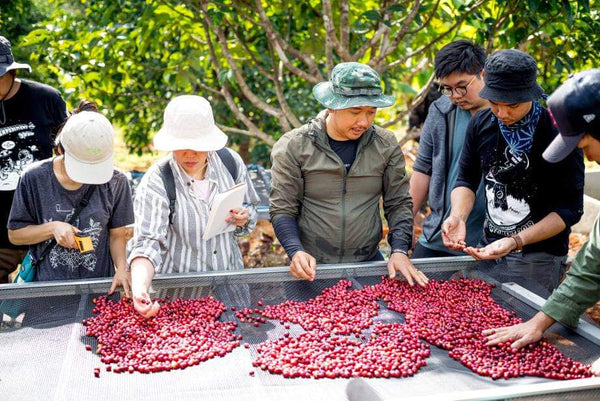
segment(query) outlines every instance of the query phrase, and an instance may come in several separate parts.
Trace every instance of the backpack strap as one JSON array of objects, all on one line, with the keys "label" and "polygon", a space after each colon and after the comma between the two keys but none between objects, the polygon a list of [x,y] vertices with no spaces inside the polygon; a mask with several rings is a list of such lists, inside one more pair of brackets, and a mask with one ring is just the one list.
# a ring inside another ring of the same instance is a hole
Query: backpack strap
[{"label": "backpack strap", "polygon": [[169,223],[172,224],[173,222],[173,215],[175,210],[176,196],[176,191],[174,177],[173,172],[169,164],[169,159],[159,162],[159,169],[162,181],[166,190],[169,203]]},{"label": "backpack strap", "polygon": [[225,147],[224,147],[216,151],[216,152],[234,180],[234,182],[237,181],[238,176],[237,171],[237,166],[233,157],[230,151]]},{"label": "backpack strap", "polygon": [[[169,223],[173,225],[173,217],[175,209],[176,197],[176,193],[175,182],[173,172],[169,164],[169,159],[159,162],[159,169],[162,181],[166,190],[169,202]],[[237,166],[233,157],[229,150],[224,147],[216,152],[235,182],[238,177],[237,170]]]}]

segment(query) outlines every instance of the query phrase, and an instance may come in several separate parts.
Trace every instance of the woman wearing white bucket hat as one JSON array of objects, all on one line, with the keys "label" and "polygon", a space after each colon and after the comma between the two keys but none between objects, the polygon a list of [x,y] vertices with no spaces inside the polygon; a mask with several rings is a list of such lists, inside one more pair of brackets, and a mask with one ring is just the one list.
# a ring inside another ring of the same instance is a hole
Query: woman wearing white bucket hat
[{"label": "woman wearing white bucket hat", "polygon": [[8,222],[9,240],[16,245],[28,245],[38,281],[92,278],[114,276],[111,294],[118,285],[122,285],[129,296],[129,276],[126,270],[126,226],[133,223],[134,218],[131,194],[126,177],[113,168],[113,130],[110,121],[97,111],[95,104],[84,100],[67,120],[59,133],[56,142],[60,155],[52,159],[48,159],[35,163],[24,172],[17,187]]},{"label": "woman wearing white bucket hat", "polygon": [[[165,109],[163,126],[154,138],[155,149],[173,152],[168,157],[152,166],[144,176],[137,189],[134,205],[136,224],[128,258],[132,275],[132,289],[135,308],[143,315],[149,317],[158,312],[158,308],[150,303],[148,292],[154,273],[163,273],[243,269],[243,261],[236,237],[245,235],[254,228],[256,221],[256,206],[259,200],[242,159],[235,151],[227,148],[225,156],[221,156],[228,137],[216,126],[210,103],[201,96],[184,95],[172,99]],[[235,231],[226,232],[204,240],[203,234],[207,224],[211,204],[216,194],[225,192],[238,183],[245,183],[247,189],[244,198],[244,207],[232,210],[227,222],[236,226]],[[166,187],[165,169],[172,173],[175,189],[175,205],[170,207],[171,198]],[[233,165],[230,172],[228,163]]]}]

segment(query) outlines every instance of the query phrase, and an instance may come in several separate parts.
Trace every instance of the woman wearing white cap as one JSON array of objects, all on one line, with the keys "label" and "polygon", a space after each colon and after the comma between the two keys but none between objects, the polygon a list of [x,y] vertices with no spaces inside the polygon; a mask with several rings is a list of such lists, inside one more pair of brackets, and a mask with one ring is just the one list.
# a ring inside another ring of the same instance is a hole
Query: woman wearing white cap
[{"label": "woman wearing white cap", "polygon": [[[144,176],[137,189],[134,204],[136,223],[128,257],[131,270],[134,305],[141,314],[148,317],[158,312],[158,307],[151,305],[148,290],[155,273],[174,273],[196,271],[231,270],[243,268],[242,256],[235,237],[245,235],[254,228],[256,221],[256,206],[259,200],[241,157],[231,149],[224,149],[228,153],[222,154],[228,137],[216,126],[209,101],[199,96],[185,95],[174,98],[165,108],[163,128],[154,136],[155,149],[173,152],[168,157],[152,166]],[[226,232],[204,240],[203,234],[207,224],[211,203],[215,195],[228,190],[237,183],[247,184],[243,208],[232,210],[227,221],[236,226],[235,231]],[[165,183],[165,167],[172,173],[175,189],[175,205],[170,212],[170,198]]]},{"label": "woman wearing white cap", "polygon": [[126,177],[113,168],[113,130],[109,120],[97,111],[95,104],[84,101],[66,121],[56,140],[60,156],[35,163],[24,172],[17,187],[8,222],[9,240],[16,245],[28,245],[36,271],[36,280],[42,281],[90,278],[114,276],[111,292],[119,285],[123,285],[125,292],[129,295],[129,277],[126,271],[126,226],[134,222],[131,195]]}]

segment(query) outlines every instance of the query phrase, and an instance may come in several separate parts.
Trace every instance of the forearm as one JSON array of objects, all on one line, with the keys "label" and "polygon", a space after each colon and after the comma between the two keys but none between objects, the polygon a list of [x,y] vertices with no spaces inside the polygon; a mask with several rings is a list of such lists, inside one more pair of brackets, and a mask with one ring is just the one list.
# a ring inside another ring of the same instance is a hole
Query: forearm
[{"label": "forearm", "polygon": [[53,230],[57,222],[49,222],[38,225],[31,225],[15,230],[8,230],[9,241],[15,245],[27,245],[38,244],[54,237]]},{"label": "forearm", "polygon": [[300,240],[300,234],[298,225],[295,219],[290,216],[282,215],[273,220],[273,226],[275,234],[284,248],[288,256],[291,260],[296,252],[305,250]]},{"label": "forearm", "polygon": [[466,221],[471,212],[474,205],[475,199],[475,193],[470,189],[466,187],[457,187],[451,191],[451,210],[450,215],[458,218],[463,221]]},{"label": "forearm", "polygon": [[558,214],[554,212],[552,212],[535,224],[522,231],[518,234],[523,242],[523,245],[533,244],[555,236],[566,228],[566,224]]},{"label": "forearm", "polygon": [[126,227],[118,227],[120,228],[110,229],[109,234],[109,247],[111,256],[115,269],[122,270],[126,270],[126,246],[127,240],[126,231]]},{"label": "forearm", "polygon": [[131,265],[132,292],[135,294],[146,293],[149,291],[154,274],[155,270],[153,265],[149,259],[143,257],[139,257],[132,260]]},{"label": "forearm", "polygon": [[428,175],[415,170],[413,170],[410,181],[410,187],[409,192],[412,199],[413,206],[412,209],[413,215],[416,215],[425,201],[427,200],[429,185],[431,177]]},{"label": "forearm", "polygon": [[556,320],[571,327],[577,326],[579,316],[589,307],[596,303],[600,298],[600,249],[599,245],[600,237],[600,218],[597,219],[591,232],[589,241],[583,246],[577,254],[567,274],[566,278],[552,294],[542,309],[547,314]]},{"label": "forearm", "polygon": [[551,317],[542,311],[540,311],[532,318],[531,318],[530,322],[534,325],[536,329],[541,330],[539,331],[544,332],[553,325],[556,321]]}]

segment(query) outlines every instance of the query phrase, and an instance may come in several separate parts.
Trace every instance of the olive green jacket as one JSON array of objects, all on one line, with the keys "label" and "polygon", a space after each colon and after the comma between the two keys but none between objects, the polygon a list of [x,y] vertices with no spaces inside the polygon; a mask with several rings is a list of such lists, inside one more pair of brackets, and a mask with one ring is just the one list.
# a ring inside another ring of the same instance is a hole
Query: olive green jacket
[{"label": "olive green jacket", "polygon": [[555,320],[572,327],[577,327],[579,316],[586,310],[600,300],[600,215],[595,221],[588,241],[578,252],[568,272],[566,278],[552,294],[541,310]]},{"label": "olive green jacket", "polygon": [[354,163],[348,172],[338,155],[332,150],[328,142],[325,124],[326,110],[303,126],[287,133],[278,140],[272,151],[272,187],[270,197],[270,215],[273,222],[283,216],[290,216],[298,221],[301,243],[307,252],[316,258],[318,263],[344,263],[365,261],[374,255],[382,236],[382,224],[379,204],[382,196],[384,212],[390,228],[388,239],[393,248],[409,249],[412,241],[412,206],[403,153],[393,133],[376,126],[371,126],[360,138]]}]

